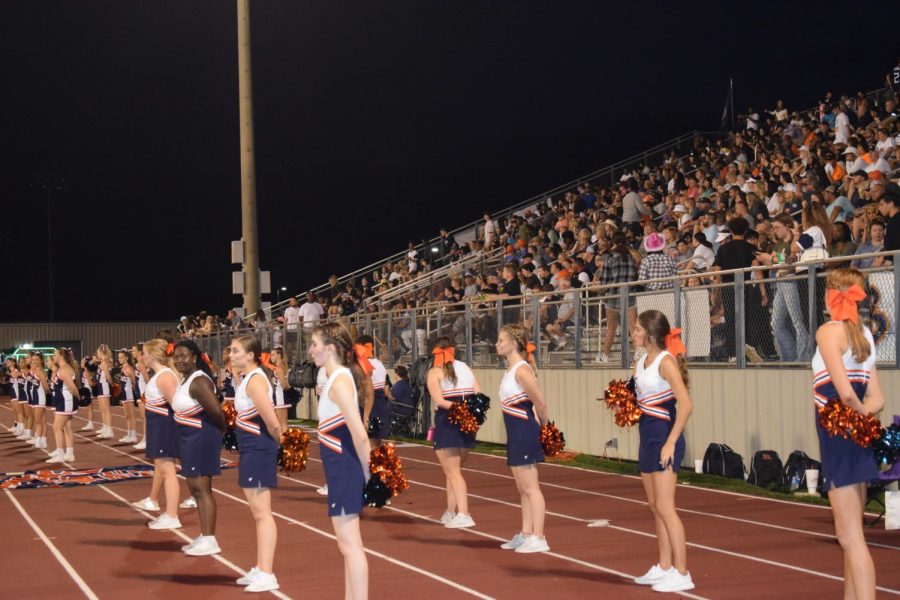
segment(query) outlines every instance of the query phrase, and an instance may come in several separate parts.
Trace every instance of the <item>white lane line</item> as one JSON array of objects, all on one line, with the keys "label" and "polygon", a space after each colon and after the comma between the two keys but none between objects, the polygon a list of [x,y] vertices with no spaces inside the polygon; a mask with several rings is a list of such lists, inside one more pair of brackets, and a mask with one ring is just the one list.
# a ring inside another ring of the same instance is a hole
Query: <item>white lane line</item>
[{"label": "white lane line", "polygon": [[92,600],[100,600],[79,574],[58,549],[50,540],[9,490],[5,490],[6,495],[32,529],[44,543],[56,559],[71,578],[78,586],[86,597]]},{"label": "white lane line", "polygon": [[[366,548],[366,553],[406,569],[420,574],[482,600],[493,600],[493,598],[478,591],[418,567],[372,549]],[[272,515],[303,528],[334,541],[338,539],[332,534],[320,529],[277,512],[273,511]],[[78,437],[97,445],[148,464],[153,464],[144,459],[127,453],[113,447],[104,445],[79,434],[74,434]],[[249,503],[244,500],[214,487],[214,492],[249,507]],[[291,478],[279,476],[294,481],[298,481]],[[183,536],[187,541],[191,541],[189,537]],[[244,572],[235,567],[237,571],[243,574]],[[105,491],[112,493],[109,489]],[[183,479],[183,475],[178,476]]]}]

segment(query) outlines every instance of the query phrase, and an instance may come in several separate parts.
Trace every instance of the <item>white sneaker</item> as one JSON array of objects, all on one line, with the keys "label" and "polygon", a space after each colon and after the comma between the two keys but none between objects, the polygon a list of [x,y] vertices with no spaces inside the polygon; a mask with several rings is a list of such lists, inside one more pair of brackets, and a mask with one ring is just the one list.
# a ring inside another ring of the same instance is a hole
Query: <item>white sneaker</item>
[{"label": "white sneaker", "polygon": [[164,530],[177,529],[182,527],[181,523],[178,517],[173,517],[164,513],[148,524],[148,528],[156,530]]},{"label": "white sneaker", "polygon": [[154,501],[149,496],[139,501],[131,503],[133,504],[131,505],[142,510],[156,512],[160,510],[158,502]]},{"label": "white sneaker", "polygon": [[259,571],[257,575],[252,582],[245,587],[243,591],[250,592],[261,592],[272,591],[278,589],[279,585],[275,576],[274,573],[267,573]]},{"label": "white sneaker", "polygon": [[457,514],[448,510],[441,515],[440,520],[441,525],[445,525],[451,521]]},{"label": "white sneaker", "polygon": [[595,362],[599,364],[605,364],[609,362],[609,357],[606,353],[602,352],[598,352],[595,357]]},{"label": "white sneaker", "polygon": [[500,547],[505,550],[514,550],[521,546],[525,543],[527,537],[524,533],[518,532],[512,539],[507,542],[503,543]]},{"label": "white sneaker", "polygon": [[195,538],[188,544],[181,546],[181,551],[184,552],[192,548],[197,544],[199,543],[203,536],[202,537],[202,534]]},{"label": "white sneaker", "polygon": [[27,441],[29,441],[34,439],[33,431],[31,430],[25,430],[23,439]]},{"label": "white sneaker", "polygon": [[52,452],[50,456],[45,462],[51,464],[58,463],[62,463],[64,460],[64,453],[58,449]]},{"label": "white sneaker", "polygon": [[474,527],[475,523],[471,516],[467,514],[457,513],[451,520],[444,525],[447,528],[465,528]]},{"label": "white sneaker", "polygon": [[236,583],[239,585],[246,586],[253,582],[260,573],[260,571],[255,565],[246,575],[236,580]]},{"label": "white sneaker", "polygon": [[319,488],[317,488],[316,492],[321,495],[326,496],[328,495],[328,488],[327,484]]},{"label": "white sneaker", "polygon": [[145,450],[146,448],[146,440],[144,439],[139,442],[133,445],[133,448],[139,450]]},{"label": "white sneaker", "polygon": [[22,431],[22,426],[20,423],[16,423],[14,427],[10,430],[14,436],[18,436]]},{"label": "white sneaker", "polygon": [[221,551],[216,539],[214,536],[201,536],[191,544],[189,548],[185,549],[183,547],[185,554],[192,556],[206,556],[220,553]]},{"label": "white sneaker", "polygon": [[526,539],[519,547],[515,548],[515,553],[535,553],[548,552],[550,548],[545,538],[540,538],[535,535],[529,535]]},{"label": "white sneaker", "polygon": [[652,586],[653,591],[662,592],[678,592],[692,590],[695,586],[689,572],[684,575],[681,574],[673,567],[664,579]]},{"label": "white sneaker", "polygon": [[23,429],[20,433],[15,436],[16,438],[20,440],[24,440],[27,439],[26,431],[24,430]]},{"label": "white sneaker", "polygon": [[89,421],[86,425],[79,429],[79,431],[90,431],[94,430],[94,426],[92,421]]},{"label": "white sneaker", "polygon": [[75,460],[74,452],[73,451],[71,452],[67,451],[64,456],[64,462],[74,462]]},{"label": "white sneaker", "polygon": [[33,437],[29,439],[27,439],[26,443],[33,446],[38,447],[37,444],[39,444],[40,440],[41,439],[37,437]]},{"label": "white sneaker", "polygon": [[197,508],[197,503],[194,497],[190,496],[183,501],[179,504],[179,508],[184,509],[193,508]]},{"label": "white sneaker", "polygon": [[41,437],[35,445],[36,448],[42,449],[46,449],[47,447],[47,442],[45,437]]},{"label": "white sneaker", "polygon": [[101,429],[101,432],[97,435],[97,439],[112,439],[114,436],[111,429]]},{"label": "white sneaker", "polygon": [[134,443],[136,442],[136,438],[131,435],[133,434],[129,433],[124,436],[124,437],[119,439],[118,442],[121,443]]},{"label": "white sneaker", "polygon": [[668,570],[664,570],[657,564],[655,564],[642,576],[634,578],[634,582],[640,585],[653,585],[664,580],[670,571],[674,570],[673,566]]}]

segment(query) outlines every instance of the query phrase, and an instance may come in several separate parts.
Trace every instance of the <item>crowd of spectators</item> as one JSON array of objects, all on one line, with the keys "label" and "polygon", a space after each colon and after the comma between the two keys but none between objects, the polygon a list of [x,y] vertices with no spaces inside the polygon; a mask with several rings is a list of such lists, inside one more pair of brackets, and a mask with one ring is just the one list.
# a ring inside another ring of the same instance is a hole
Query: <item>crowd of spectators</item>
[{"label": "crowd of spectators", "polygon": [[[866,268],[882,266],[885,258],[852,259],[852,255],[900,249],[900,190],[896,181],[900,159],[897,96],[888,88],[876,100],[862,93],[838,96],[828,91],[812,110],[791,110],[779,99],[772,110],[758,111],[751,108],[737,118],[737,130],[694,138],[690,152],[680,156],[673,149],[657,164],[636,164],[613,185],[585,183],[559,197],[549,197],[521,213],[496,219],[486,214],[473,242],[460,243],[444,229],[433,248],[410,243],[404,259],[386,263],[368,276],[342,283],[333,275],[328,285],[291,306],[275,323],[268,323],[262,310],[245,325],[279,331],[313,326],[319,320],[367,312],[391,311],[397,317],[395,353],[408,352],[415,329],[415,308],[431,302],[457,303],[472,302],[479,308],[533,292],[554,292],[536,315],[516,303],[504,317],[531,324],[538,317],[552,349],[565,349],[574,315],[573,289],[586,286],[647,281],[644,290],[666,290],[677,273],[694,274],[687,285],[734,280],[730,275],[715,276],[716,271],[763,265],[773,269],[753,274],[755,278],[774,278],[804,269],[803,264],[820,258],[846,256],[851,265]],[[744,307],[750,321],[772,325],[747,329],[748,357],[790,361],[807,359],[811,348],[806,290],[802,282],[751,283],[746,286]],[[712,296],[713,359],[735,359],[733,289],[724,288]],[[622,318],[618,298],[608,297],[604,303],[607,329],[596,360],[606,362]],[[242,321],[231,312],[225,319],[204,315],[179,327],[187,335],[243,326]],[[421,278],[444,264],[452,267],[440,285],[411,285],[409,293],[381,302],[382,293]],[[474,312],[473,331],[478,340],[493,341],[497,325],[484,313]],[[452,265],[472,255],[487,256],[491,250],[503,257],[454,270]],[[625,309],[629,323],[635,318],[633,299]]]}]

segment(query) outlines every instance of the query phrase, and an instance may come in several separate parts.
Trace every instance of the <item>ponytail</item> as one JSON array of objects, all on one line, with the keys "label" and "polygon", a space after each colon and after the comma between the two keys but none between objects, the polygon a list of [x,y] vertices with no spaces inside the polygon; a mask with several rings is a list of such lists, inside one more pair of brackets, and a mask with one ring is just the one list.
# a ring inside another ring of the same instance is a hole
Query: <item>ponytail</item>
[{"label": "ponytail", "polygon": [[688,371],[687,362],[683,354],[679,354],[676,358],[676,362],[678,366],[681,377],[685,386],[685,388],[690,389],[689,380],[689,376]]},{"label": "ponytail", "polygon": [[871,356],[871,347],[864,334],[862,321],[856,324],[849,320],[844,320],[843,325],[853,354],[854,360],[858,363],[863,363]]},{"label": "ponytail", "polygon": [[442,367],[444,379],[445,379],[456,385],[458,379],[453,365],[454,357],[454,349],[448,336],[442,336],[437,340],[437,344],[433,353],[436,355],[443,355],[439,365],[436,360],[435,366]]},{"label": "ponytail", "polygon": [[325,345],[333,345],[336,350],[336,356],[341,364],[349,369],[357,391],[358,401],[362,402],[366,394],[366,383],[369,379],[356,361],[352,339],[348,330],[340,322],[328,322],[313,331],[320,335]]}]

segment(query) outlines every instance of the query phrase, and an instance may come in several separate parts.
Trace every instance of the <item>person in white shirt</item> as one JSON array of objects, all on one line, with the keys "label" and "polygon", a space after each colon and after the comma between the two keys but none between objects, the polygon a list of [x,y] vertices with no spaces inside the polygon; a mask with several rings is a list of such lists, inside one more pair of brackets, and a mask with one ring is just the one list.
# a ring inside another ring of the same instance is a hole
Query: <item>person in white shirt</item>
[{"label": "person in white shirt", "polygon": [[408,242],[408,251],[407,253],[408,269],[411,275],[416,272],[418,268],[418,254],[412,241]]},{"label": "person in white shirt", "polygon": [[846,113],[846,109],[842,103],[839,107],[839,111],[835,119],[835,125],[834,127],[835,135],[834,144],[848,144],[851,131],[849,118]]},{"label": "person in white shirt", "polygon": [[484,213],[484,245],[485,249],[489,249],[492,247],[496,234],[496,226],[488,213]]},{"label": "person in white shirt", "polygon": [[301,313],[298,300],[294,297],[289,299],[289,305],[284,312],[284,316],[287,332],[295,332],[298,328],[298,324],[300,323]]},{"label": "person in white shirt", "polygon": [[303,305],[299,307],[299,315],[302,319],[303,329],[311,331],[317,326],[321,317],[325,312],[323,306],[316,301],[315,294],[311,291],[307,293],[307,300]]}]

